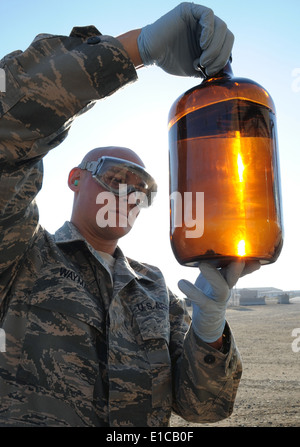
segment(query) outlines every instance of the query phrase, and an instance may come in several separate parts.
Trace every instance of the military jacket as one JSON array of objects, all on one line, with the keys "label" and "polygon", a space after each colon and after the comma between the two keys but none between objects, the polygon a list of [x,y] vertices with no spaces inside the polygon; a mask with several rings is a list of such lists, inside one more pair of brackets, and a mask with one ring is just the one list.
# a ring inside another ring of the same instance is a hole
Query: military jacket
[{"label": "military jacket", "polygon": [[126,258],[117,247],[113,272],[69,221],[52,236],[39,225],[35,197],[42,184],[42,157],[64,139],[75,116],[89,108],[95,100],[105,97],[124,85],[136,79],[136,72],[124,49],[117,40],[101,35],[94,27],[74,28],[69,37],[45,35],[39,35],[25,52],[17,51],[5,57],[0,64],[6,75],[6,92],[0,94],[0,326],[5,338],[5,349],[0,352],[0,426],[167,426],[172,410],[187,420],[197,422],[213,422],[231,415],[241,372],[241,360],[230,330],[226,325],[229,352],[225,354],[215,350],[197,338],[192,329],[184,303],[169,290],[160,269]]}]

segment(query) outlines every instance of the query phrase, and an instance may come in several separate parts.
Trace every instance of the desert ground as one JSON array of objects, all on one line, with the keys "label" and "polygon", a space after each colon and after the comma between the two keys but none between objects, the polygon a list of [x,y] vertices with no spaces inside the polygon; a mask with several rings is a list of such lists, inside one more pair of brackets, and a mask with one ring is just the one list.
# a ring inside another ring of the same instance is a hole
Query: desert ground
[{"label": "desert ground", "polygon": [[[205,426],[216,427],[300,427],[300,298],[291,298],[289,304],[278,304],[276,299],[266,299],[266,305],[244,306],[230,306],[227,311],[227,320],[230,325],[243,360],[243,373],[237,396],[233,413],[228,419],[212,424],[196,424],[187,422],[177,416],[172,416],[171,427],[201,427]],[[291,334],[296,332],[296,336]]]}]

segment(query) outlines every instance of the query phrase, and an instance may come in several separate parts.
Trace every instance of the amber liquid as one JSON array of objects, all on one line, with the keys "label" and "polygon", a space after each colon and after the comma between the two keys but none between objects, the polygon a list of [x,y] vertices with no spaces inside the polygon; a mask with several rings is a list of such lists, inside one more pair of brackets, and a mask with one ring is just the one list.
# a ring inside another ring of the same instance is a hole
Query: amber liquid
[{"label": "amber liquid", "polygon": [[240,99],[233,99],[196,110],[183,116],[173,124],[169,132],[170,148],[170,186],[171,208],[170,234],[172,248],[176,258],[181,264],[193,266],[204,260],[223,265],[236,258],[254,259],[264,263],[274,262],[279,255],[282,243],[282,228],[280,202],[279,176],[275,132],[275,118],[271,110],[259,104]]}]

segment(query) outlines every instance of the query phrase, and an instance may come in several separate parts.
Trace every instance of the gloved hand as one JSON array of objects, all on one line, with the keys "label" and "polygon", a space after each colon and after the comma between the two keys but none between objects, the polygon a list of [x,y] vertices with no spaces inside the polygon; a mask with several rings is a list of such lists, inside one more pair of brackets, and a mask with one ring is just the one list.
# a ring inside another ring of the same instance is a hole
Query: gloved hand
[{"label": "gloved hand", "polygon": [[195,67],[197,65],[204,67],[207,75],[213,75],[220,71],[226,64],[230,57],[234,39],[233,34],[227,29],[227,25],[222,20],[215,16],[212,10],[203,6],[185,2],[179,5],[175,8],[152,24],[146,26],[142,29],[138,39],[138,48],[144,65],[156,64],[168,73],[180,76],[203,76],[199,70],[197,71]]},{"label": "gloved hand", "polygon": [[204,341],[208,343],[216,342],[222,335],[225,324],[225,314],[228,302],[231,294],[231,290],[240,277],[259,269],[260,265],[258,261],[245,264],[244,260],[243,261],[232,262],[220,270],[208,263],[204,263],[198,264],[201,272],[194,285],[186,280],[180,280],[178,284],[179,289],[191,300],[193,309],[192,320],[192,326],[196,334]]}]

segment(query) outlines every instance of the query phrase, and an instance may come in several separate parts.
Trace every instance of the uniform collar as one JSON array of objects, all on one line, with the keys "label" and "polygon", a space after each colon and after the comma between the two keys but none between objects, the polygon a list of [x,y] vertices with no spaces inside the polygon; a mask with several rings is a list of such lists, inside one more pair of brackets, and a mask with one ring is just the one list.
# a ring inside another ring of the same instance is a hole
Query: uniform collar
[{"label": "uniform collar", "polygon": [[57,245],[71,243],[77,241],[81,241],[86,242],[85,238],[83,237],[79,231],[72,223],[67,221],[64,224],[61,228],[57,230],[54,236],[55,241]]},{"label": "uniform collar", "polygon": [[[114,278],[114,282],[118,278],[122,278],[128,282],[132,279],[138,279],[136,280],[144,279],[148,281],[155,281],[147,275],[147,273],[143,274],[140,270],[145,270],[145,267],[135,261],[131,261],[126,258],[123,253],[121,249],[117,246],[114,256],[116,260],[115,266],[117,267],[115,271]],[[57,230],[54,236],[54,239],[57,245],[71,244],[75,242],[80,241],[85,244],[88,249],[95,258],[99,261],[99,256],[97,252],[86,240],[75,226],[71,222],[67,221],[61,228]],[[140,266],[144,268],[139,269]],[[135,268],[131,265],[134,264]],[[106,265],[103,266],[106,268]],[[100,263],[104,264],[103,262]]]}]

